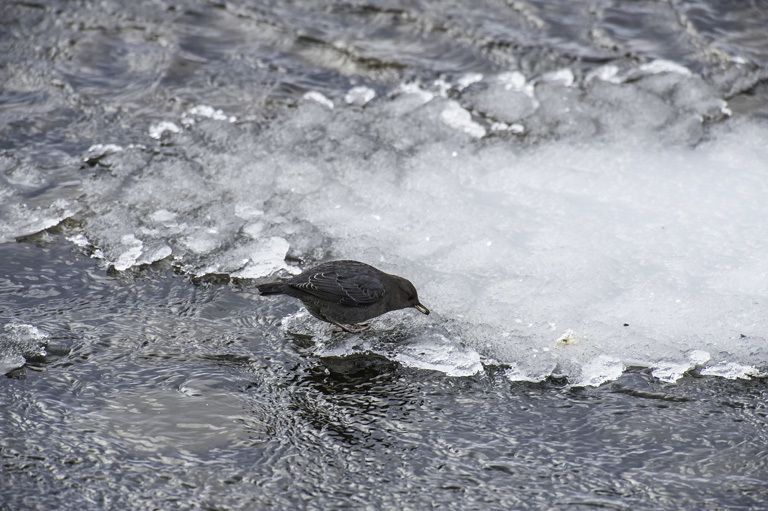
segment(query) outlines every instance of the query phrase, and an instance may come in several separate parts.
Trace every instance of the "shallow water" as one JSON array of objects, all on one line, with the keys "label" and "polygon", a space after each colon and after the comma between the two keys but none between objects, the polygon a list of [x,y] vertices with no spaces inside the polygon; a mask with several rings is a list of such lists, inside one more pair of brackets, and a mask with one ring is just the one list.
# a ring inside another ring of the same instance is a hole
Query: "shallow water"
[{"label": "shallow water", "polygon": [[[0,501],[4,509],[426,509],[764,509],[768,502],[768,336],[765,196],[768,192],[768,52],[768,10],[756,2],[589,2],[589,9],[566,2],[272,3],[187,2],[3,3],[0,107],[0,366],[6,374],[0,394]],[[330,258],[361,259],[412,279],[433,315],[392,312],[359,335],[334,334],[287,298],[260,298],[253,284]]]}]

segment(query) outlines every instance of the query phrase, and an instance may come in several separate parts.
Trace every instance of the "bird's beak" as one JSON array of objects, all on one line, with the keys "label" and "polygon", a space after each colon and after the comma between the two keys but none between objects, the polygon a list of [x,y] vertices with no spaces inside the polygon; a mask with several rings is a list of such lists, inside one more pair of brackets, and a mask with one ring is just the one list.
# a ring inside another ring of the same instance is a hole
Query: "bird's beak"
[{"label": "bird's beak", "polygon": [[420,312],[426,315],[428,315],[430,312],[426,307],[419,303],[413,306],[416,309]]}]

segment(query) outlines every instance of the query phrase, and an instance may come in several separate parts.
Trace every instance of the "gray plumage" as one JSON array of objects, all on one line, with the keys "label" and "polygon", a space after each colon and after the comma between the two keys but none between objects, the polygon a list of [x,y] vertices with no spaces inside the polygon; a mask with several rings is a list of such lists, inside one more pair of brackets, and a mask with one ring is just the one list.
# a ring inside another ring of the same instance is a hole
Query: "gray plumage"
[{"label": "gray plumage", "polygon": [[300,299],[311,314],[317,318],[336,325],[348,332],[359,332],[344,325],[368,326],[361,323],[390,311],[412,307],[425,314],[429,314],[429,310],[419,303],[418,295],[412,283],[401,277],[385,273],[365,263],[347,260],[340,260],[321,264],[289,279],[278,282],[258,285],[258,290],[264,295],[283,294]]}]

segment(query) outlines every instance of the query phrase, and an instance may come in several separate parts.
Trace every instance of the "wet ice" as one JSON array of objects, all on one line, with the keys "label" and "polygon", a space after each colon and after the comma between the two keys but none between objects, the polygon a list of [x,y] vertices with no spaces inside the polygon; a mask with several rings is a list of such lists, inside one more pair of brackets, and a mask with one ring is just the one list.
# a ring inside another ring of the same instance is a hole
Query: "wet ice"
[{"label": "wet ice", "polygon": [[9,323],[4,325],[0,335],[0,374],[5,374],[25,364],[28,359],[44,357],[49,338],[48,334],[40,330],[33,325],[21,323]]}]

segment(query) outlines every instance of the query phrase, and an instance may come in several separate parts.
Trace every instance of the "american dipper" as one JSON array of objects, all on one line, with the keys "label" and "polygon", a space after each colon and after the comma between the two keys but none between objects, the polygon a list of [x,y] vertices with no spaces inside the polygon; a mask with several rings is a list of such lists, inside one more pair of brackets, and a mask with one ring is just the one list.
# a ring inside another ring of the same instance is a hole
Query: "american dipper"
[{"label": "american dipper", "polygon": [[[385,273],[365,263],[347,260],[325,262],[292,278],[278,282],[256,286],[262,295],[283,294],[300,299],[309,312],[316,318],[333,324],[348,332],[357,333],[368,327],[365,321],[394,310],[413,307],[424,314],[429,314],[429,310],[420,303],[416,290],[411,282],[401,277]],[[357,329],[348,328],[345,324],[360,327]]]}]

